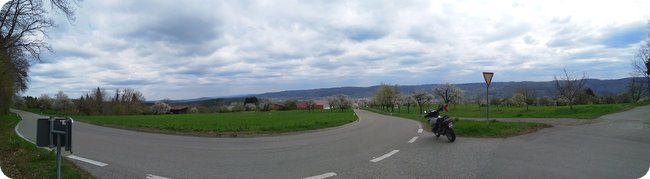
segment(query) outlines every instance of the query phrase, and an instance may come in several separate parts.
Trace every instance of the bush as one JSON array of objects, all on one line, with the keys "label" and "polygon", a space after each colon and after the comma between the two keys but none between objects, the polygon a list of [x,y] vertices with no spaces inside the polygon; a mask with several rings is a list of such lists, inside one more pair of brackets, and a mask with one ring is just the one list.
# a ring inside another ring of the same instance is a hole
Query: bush
[{"label": "bush", "polygon": [[160,102],[156,102],[151,108],[152,113],[155,114],[166,114],[170,112],[171,108],[171,106],[163,102],[159,101]]}]

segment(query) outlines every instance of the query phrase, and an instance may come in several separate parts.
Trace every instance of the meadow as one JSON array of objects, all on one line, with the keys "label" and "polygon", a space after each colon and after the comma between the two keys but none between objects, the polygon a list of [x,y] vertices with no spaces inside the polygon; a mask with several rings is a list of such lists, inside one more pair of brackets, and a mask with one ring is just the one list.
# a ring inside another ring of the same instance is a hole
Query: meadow
[{"label": "meadow", "polygon": [[194,114],[142,115],[133,115],[119,116],[109,115],[87,116],[73,116],[74,119],[85,122],[100,125],[156,132],[189,134],[215,136],[222,136],[226,135],[233,136],[242,135],[282,133],[327,128],[343,125],[357,120],[357,116],[350,110],[342,111],[316,110],[311,112],[304,110],[294,110],[292,111],[252,112],[220,113]]},{"label": "meadow", "polygon": [[[566,118],[589,119],[593,119],[606,114],[628,110],[645,104],[631,104],[604,104],[582,105],[577,105],[570,109],[569,106],[529,106],[528,110],[525,106],[500,106],[492,105],[489,107],[490,111],[490,118]],[[476,104],[453,104],[449,106],[449,112],[445,112],[444,115],[459,117],[484,118],[486,117],[487,107],[480,107]],[[411,106],[409,113],[406,107],[402,107],[399,111],[396,107],[392,113],[397,113],[409,116],[422,116],[423,111],[418,113],[419,109],[420,108]],[[434,106],[428,106],[422,110],[436,109],[437,105]]]},{"label": "meadow", "polygon": [[[537,131],[544,128],[551,127],[550,125],[546,124],[522,122],[502,122],[493,120],[489,122],[484,121],[464,120],[458,117],[455,117],[454,126],[454,131],[457,136],[468,137],[502,138],[520,135]],[[395,113],[369,108],[365,109],[380,114],[395,116],[413,120],[420,122],[425,130],[430,131],[432,130],[425,118],[421,114]]]}]

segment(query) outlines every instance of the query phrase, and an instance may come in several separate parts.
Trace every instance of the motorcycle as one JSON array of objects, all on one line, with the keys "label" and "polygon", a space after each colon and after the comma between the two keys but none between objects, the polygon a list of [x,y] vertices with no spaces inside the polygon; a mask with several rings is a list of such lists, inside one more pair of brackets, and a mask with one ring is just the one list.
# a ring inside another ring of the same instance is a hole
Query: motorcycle
[{"label": "motorcycle", "polygon": [[437,109],[439,110],[434,110],[428,113],[425,117],[427,117],[429,123],[432,127],[432,131],[436,137],[436,139],[440,137],[440,135],[445,135],[450,142],[454,142],[456,138],[455,133],[453,129],[453,120],[450,116],[445,115],[441,117],[438,111],[442,110],[442,108]]}]

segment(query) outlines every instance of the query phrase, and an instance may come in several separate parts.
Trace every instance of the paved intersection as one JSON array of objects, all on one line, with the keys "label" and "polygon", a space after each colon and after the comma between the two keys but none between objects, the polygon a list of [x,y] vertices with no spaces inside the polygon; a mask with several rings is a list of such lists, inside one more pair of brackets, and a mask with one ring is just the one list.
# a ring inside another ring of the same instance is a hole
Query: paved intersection
[{"label": "paved intersection", "polygon": [[[72,160],[90,173],[100,178],[154,178],[158,177],[179,178],[303,178],[307,177],[358,178],[593,178],[637,178],[646,173],[650,163],[650,106],[644,106],[626,112],[603,116],[590,124],[573,126],[557,126],[531,134],[504,139],[461,138],[451,144],[442,138],[437,140],[429,133],[421,132],[419,124],[414,121],[381,115],[361,110],[356,111],[360,121],[340,127],[313,132],[279,136],[244,138],[210,138],[146,133],[103,127],[76,122],[73,130],[74,156],[91,161]],[[23,119],[16,129],[28,139],[34,136],[36,115],[15,110]],[[102,167],[92,161],[107,164]]]}]

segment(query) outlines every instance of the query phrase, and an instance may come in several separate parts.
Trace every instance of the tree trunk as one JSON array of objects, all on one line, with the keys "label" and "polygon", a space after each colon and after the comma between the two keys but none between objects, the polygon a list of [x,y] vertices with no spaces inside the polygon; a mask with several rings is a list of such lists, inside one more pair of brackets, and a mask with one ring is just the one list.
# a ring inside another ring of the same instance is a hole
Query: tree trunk
[{"label": "tree trunk", "polygon": [[[647,75],[646,76],[647,81],[647,85],[648,93],[647,93],[649,100],[650,98],[650,74],[649,74]],[[646,69],[649,70],[650,72],[650,69]]]}]

